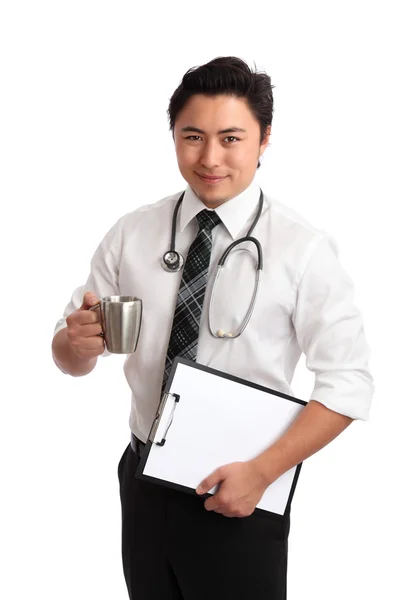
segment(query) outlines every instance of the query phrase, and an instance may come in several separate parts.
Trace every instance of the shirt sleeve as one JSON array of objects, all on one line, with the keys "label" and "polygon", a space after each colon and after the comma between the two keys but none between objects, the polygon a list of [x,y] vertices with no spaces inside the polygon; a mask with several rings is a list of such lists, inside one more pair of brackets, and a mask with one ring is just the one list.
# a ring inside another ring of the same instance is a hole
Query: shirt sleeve
[{"label": "shirt sleeve", "polygon": [[[72,294],[70,301],[65,308],[63,316],[57,322],[53,334],[53,338],[62,328],[67,327],[66,318],[82,305],[84,294],[89,291],[92,292],[100,299],[106,296],[115,295],[120,295],[119,286],[119,271],[121,242],[120,219],[108,232],[97,248],[91,260],[91,267],[89,276],[85,284],[76,288]],[[111,354],[105,347],[104,352],[99,356],[106,357]]]},{"label": "shirt sleeve", "polygon": [[333,411],[355,419],[368,420],[374,389],[373,381],[368,365],[370,350],[365,337],[362,317],[354,302],[354,288],[351,279],[338,260],[338,251],[336,243],[328,234],[324,234],[316,243],[307,260],[297,287],[297,298],[292,318],[299,346],[305,355],[307,368],[315,373],[315,383],[311,398],[320,402]]}]

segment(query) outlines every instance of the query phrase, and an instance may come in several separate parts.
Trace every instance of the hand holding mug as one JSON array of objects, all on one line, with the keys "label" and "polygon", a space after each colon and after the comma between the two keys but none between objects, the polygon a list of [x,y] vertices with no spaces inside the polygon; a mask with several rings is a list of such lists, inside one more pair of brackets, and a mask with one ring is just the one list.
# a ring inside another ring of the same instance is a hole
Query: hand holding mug
[{"label": "hand holding mug", "polygon": [[103,353],[105,348],[104,344],[102,328],[99,315],[95,311],[91,311],[90,307],[99,303],[99,299],[91,292],[85,292],[81,307],[72,313],[66,318],[67,326],[67,336],[69,344],[77,356],[88,359],[96,357]]}]

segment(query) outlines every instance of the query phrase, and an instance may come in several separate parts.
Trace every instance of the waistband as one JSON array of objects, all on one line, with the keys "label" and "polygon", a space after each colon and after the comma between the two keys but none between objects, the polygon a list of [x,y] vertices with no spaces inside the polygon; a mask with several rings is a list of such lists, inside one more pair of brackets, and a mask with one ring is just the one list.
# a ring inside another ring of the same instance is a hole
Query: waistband
[{"label": "waistband", "polygon": [[131,432],[131,440],[130,442],[133,452],[140,456],[145,446],[145,443],[140,440],[137,436]]}]

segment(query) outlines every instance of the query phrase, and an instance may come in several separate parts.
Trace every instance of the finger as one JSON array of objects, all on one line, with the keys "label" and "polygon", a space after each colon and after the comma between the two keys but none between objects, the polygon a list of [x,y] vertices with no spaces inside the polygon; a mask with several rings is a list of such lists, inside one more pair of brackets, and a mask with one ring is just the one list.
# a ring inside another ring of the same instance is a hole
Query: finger
[{"label": "finger", "polygon": [[100,335],[102,332],[102,327],[100,322],[95,323],[91,324],[86,324],[82,325],[80,332],[80,337],[91,337]]},{"label": "finger", "polygon": [[208,511],[219,509],[223,510],[227,510],[226,505],[226,504],[221,498],[219,493],[217,492],[216,494],[212,495],[205,501],[204,506]]},{"label": "finger", "polygon": [[217,507],[213,509],[213,513],[214,512],[221,514],[224,514],[224,510],[223,507]]},{"label": "finger", "polygon": [[92,311],[86,310],[88,311],[82,311],[77,315],[76,320],[81,324],[90,323],[94,323],[100,321],[101,317],[98,311]]},{"label": "finger", "polygon": [[97,304],[99,301],[97,297],[94,293],[89,291],[85,293],[83,299],[81,307],[81,310],[86,310],[91,306]]},{"label": "finger", "polygon": [[196,489],[196,493],[200,495],[206,493],[220,482],[223,478],[223,476],[220,468],[216,470],[199,484],[199,485]]},{"label": "finger", "polygon": [[68,340],[73,349],[77,350],[82,353],[86,351],[91,351],[99,349],[104,347],[104,343],[101,337],[93,336],[94,337],[89,337],[73,338]]},{"label": "finger", "polygon": [[223,516],[229,518],[235,518],[237,515],[228,511],[221,506],[216,508],[215,507],[214,512],[215,512],[222,515]]}]

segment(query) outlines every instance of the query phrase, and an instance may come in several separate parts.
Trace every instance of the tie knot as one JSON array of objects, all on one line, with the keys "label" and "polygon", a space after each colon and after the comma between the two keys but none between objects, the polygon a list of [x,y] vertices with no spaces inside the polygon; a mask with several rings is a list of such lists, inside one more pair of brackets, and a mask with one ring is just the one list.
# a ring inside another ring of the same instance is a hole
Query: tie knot
[{"label": "tie knot", "polygon": [[196,216],[199,226],[199,230],[203,230],[206,229],[210,231],[221,222],[221,220],[216,212],[204,209],[199,213]]}]

